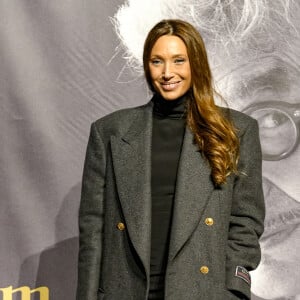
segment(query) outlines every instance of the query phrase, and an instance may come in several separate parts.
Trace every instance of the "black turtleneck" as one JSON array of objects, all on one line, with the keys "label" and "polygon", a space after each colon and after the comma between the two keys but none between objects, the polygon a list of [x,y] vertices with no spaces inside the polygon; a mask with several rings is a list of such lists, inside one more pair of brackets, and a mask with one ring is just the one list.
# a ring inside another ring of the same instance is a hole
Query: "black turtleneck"
[{"label": "black turtleneck", "polygon": [[152,205],[151,256],[150,265],[150,290],[148,299],[164,300],[164,286],[165,274],[168,256],[169,241],[173,210],[173,206],[178,165],[185,128],[185,103],[186,97],[184,96],[175,100],[165,100],[156,94],[152,100],[154,102],[153,111],[152,150],[152,173],[151,171]]}]

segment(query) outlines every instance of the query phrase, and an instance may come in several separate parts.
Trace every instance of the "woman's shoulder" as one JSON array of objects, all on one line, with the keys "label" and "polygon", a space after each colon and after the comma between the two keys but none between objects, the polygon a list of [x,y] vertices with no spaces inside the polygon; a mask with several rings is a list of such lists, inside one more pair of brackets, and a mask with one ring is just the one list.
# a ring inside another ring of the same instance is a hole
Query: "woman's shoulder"
[{"label": "woman's shoulder", "polygon": [[257,120],[246,114],[240,111],[230,108],[224,107],[220,107],[225,116],[231,120],[236,128],[239,130],[240,134],[241,134],[250,126],[257,126]]},{"label": "woman's shoulder", "polygon": [[129,108],[120,109],[116,111],[110,113],[100,118],[93,122],[93,125],[100,131],[111,134],[115,134],[118,132],[122,133],[127,131],[130,126],[135,119],[142,116],[142,115],[147,109],[151,109],[152,107],[151,101],[145,104]]}]

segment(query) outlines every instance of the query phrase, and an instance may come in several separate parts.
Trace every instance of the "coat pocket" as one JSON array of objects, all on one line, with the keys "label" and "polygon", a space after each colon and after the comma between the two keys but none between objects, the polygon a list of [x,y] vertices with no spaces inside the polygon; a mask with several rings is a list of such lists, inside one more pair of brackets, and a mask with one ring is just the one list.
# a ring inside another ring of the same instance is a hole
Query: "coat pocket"
[{"label": "coat pocket", "polygon": [[227,297],[226,299],[231,300],[249,300],[249,299],[241,294],[240,295],[240,296],[235,295],[235,294],[228,290],[226,290],[225,293]]},{"label": "coat pocket", "polygon": [[101,300],[105,299],[105,293],[103,289],[101,288],[99,288],[98,291],[97,296],[97,300]]}]

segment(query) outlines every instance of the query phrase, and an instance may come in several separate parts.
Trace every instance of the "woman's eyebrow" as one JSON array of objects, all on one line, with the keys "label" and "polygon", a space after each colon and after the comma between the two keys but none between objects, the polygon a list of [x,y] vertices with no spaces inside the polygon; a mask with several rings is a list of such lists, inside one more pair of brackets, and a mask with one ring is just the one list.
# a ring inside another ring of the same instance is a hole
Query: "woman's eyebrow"
[{"label": "woman's eyebrow", "polygon": [[[187,57],[187,55],[185,54],[175,54],[171,56],[172,58],[183,57]],[[164,56],[160,54],[154,54],[149,58],[164,58]]]}]

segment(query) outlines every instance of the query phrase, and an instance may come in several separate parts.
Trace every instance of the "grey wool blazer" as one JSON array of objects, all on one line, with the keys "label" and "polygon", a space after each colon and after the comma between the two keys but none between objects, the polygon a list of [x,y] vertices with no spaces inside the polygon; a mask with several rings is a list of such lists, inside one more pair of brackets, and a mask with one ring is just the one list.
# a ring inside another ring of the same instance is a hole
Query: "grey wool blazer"
[{"label": "grey wool blazer", "polygon": [[[260,248],[258,240],[263,231],[264,207],[261,173],[261,153],[257,122],[251,118],[237,111],[230,110],[231,118],[239,131],[240,145],[239,175],[230,175],[226,184],[218,188],[212,184],[210,167],[193,142],[193,134],[186,128],[178,169],[169,252],[165,281],[165,300],[228,299],[250,299],[250,277],[248,271],[255,269],[260,261]],[[81,204],[79,213],[80,243],[78,270],[77,300],[146,300],[148,296],[150,273],[151,207],[151,168],[152,101],[145,105],[115,112],[98,120],[92,124],[87,150],[83,175]]]}]

